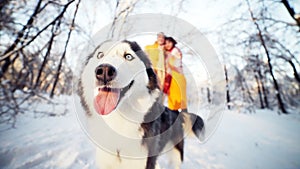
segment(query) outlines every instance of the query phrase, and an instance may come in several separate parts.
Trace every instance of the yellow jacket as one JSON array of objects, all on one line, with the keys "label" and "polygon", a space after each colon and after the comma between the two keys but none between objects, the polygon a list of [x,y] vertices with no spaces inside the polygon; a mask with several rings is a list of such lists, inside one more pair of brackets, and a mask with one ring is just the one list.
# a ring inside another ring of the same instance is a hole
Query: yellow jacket
[{"label": "yellow jacket", "polygon": [[145,51],[148,55],[149,58],[152,64],[152,66],[154,70],[157,75],[161,89],[162,89],[164,81],[165,75],[165,60],[164,53],[163,49],[160,49],[158,43],[156,42],[152,45],[148,45],[145,47]]}]

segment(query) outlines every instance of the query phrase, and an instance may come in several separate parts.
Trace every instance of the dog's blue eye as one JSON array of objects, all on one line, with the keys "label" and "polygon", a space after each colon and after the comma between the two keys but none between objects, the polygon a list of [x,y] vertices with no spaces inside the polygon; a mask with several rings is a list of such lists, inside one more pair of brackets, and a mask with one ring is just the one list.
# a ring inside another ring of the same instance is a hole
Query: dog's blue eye
[{"label": "dog's blue eye", "polygon": [[103,57],[104,55],[104,53],[102,52],[98,52],[97,55],[98,60],[99,59]]},{"label": "dog's blue eye", "polygon": [[134,57],[130,54],[125,54],[124,57],[126,60],[130,61],[134,59]]}]

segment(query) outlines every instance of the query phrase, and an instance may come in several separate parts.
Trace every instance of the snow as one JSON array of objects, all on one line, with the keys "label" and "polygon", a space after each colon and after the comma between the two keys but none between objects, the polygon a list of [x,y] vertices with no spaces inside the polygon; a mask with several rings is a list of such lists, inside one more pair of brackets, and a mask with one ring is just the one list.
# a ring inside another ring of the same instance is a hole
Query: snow
[{"label": "snow", "polygon": [[[234,111],[225,111],[221,123],[216,131],[208,141],[202,144],[195,138],[187,138],[185,146],[185,151],[184,162],[181,167],[184,169],[198,168],[209,169],[251,169],[255,168],[266,169],[295,169],[300,168],[300,115],[295,113],[290,115],[279,115],[275,112],[266,110],[259,110],[255,113],[249,114],[238,113]],[[81,128],[71,103],[68,107],[59,107],[63,113],[67,109],[67,114],[63,116],[45,117],[37,117],[31,114],[20,114],[15,129],[8,129],[6,125],[0,125],[0,164],[1,168],[87,168],[95,168],[95,146],[89,139]],[[164,155],[159,161],[161,168],[166,169],[168,168]]]}]

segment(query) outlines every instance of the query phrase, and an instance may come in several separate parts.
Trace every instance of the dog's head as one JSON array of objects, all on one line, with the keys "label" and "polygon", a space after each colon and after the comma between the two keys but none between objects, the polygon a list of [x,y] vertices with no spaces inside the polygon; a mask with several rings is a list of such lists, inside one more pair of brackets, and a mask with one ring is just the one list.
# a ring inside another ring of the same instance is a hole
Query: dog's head
[{"label": "dog's head", "polygon": [[101,115],[106,115],[111,113],[117,108],[124,108],[126,103],[127,108],[131,106],[139,106],[143,107],[142,103],[149,100],[147,96],[152,98],[152,100],[157,98],[159,89],[156,76],[151,66],[151,63],[147,56],[136,42],[131,42],[125,40],[115,45],[108,50],[104,50],[100,45],[89,58],[84,68],[81,77],[82,93],[85,102],[89,108],[93,107],[94,110],[87,110],[89,111],[96,112]]}]

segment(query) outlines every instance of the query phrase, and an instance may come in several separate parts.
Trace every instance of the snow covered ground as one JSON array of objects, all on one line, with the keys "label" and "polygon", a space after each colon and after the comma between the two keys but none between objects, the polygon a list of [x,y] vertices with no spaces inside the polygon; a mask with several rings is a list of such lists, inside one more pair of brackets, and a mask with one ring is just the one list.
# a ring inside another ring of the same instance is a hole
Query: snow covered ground
[{"label": "snow covered ground", "polygon": [[[300,169],[300,115],[278,115],[274,112],[265,110],[252,114],[241,114],[231,111],[226,111],[220,125],[213,136],[205,144],[200,144],[198,140],[194,138],[188,138],[185,145],[185,160],[181,167],[184,169],[251,169],[257,168],[264,169]],[[54,117],[33,118],[33,115],[20,115],[19,119],[16,125],[16,129],[9,129],[4,125],[0,125],[0,168],[76,168],[95,168],[95,147],[81,129],[75,114],[72,110],[68,108],[69,112],[66,116]],[[168,169],[164,157],[159,160],[161,168]]]}]

